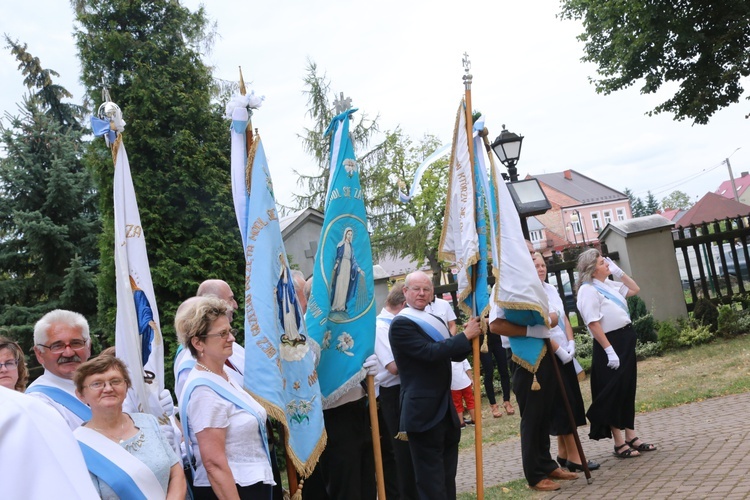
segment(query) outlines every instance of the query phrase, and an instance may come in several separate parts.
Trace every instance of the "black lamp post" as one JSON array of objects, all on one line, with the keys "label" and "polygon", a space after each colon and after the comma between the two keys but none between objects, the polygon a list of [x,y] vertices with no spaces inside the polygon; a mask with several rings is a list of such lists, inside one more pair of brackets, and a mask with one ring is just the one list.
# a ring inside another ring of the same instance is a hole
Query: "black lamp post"
[{"label": "black lamp post", "polygon": [[524,137],[508,131],[503,123],[503,129],[500,134],[491,145],[492,149],[501,162],[505,165],[508,170],[509,179],[512,183],[518,180],[516,165],[519,159],[522,142]]},{"label": "black lamp post", "polygon": [[[586,244],[585,243],[587,239],[587,235],[583,219],[581,217],[580,212],[576,209],[574,209],[570,217],[571,221],[575,223],[578,223],[582,233],[582,243]],[[574,230],[574,237],[575,235],[575,228]]]}]

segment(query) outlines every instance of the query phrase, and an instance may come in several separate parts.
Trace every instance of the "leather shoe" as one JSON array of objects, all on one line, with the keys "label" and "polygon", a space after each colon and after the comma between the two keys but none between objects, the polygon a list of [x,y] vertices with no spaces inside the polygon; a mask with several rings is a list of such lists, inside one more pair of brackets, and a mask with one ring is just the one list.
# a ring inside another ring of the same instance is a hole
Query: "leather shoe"
[{"label": "leather shoe", "polygon": [[531,486],[530,485],[530,489],[540,491],[555,491],[561,488],[560,484],[545,478],[535,485]]},{"label": "leather shoe", "polygon": [[[570,461],[566,461],[567,468],[571,472],[584,471],[584,470],[581,464],[577,464]],[[592,471],[596,470],[600,468],[600,464],[592,460],[588,460],[587,463],[589,470]]]},{"label": "leather shoe", "polygon": [[561,480],[573,480],[578,479],[578,475],[576,473],[565,471],[561,468],[557,468],[547,475],[549,478]]}]

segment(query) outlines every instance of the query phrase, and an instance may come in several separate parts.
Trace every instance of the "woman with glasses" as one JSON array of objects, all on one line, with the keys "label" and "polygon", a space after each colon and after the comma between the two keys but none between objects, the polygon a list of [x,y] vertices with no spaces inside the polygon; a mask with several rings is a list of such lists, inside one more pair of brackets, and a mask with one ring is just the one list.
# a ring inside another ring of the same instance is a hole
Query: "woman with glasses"
[{"label": "woman with glasses", "polygon": [[274,483],[266,432],[266,411],[229,374],[225,364],[233,352],[234,334],[226,314],[226,304],[218,298],[208,297],[194,297],[180,307],[175,318],[175,326],[181,344],[193,354],[197,362],[189,374],[180,398],[180,409],[188,452],[195,460],[192,489],[195,500],[223,498],[242,499],[271,499]]},{"label": "woman with glasses", "polygon": [[75,430],[74,434],[80,445],[94,485],[102,499],[137,498],[183,500],[187,491],[182,465],[165,436],[161,432],[157,419],[150,414],[138,413],[127,414],[121,410],[131,382],[126,366],[120,359],[109,355],[101,355],[80,365],[74,375],[77,396],[91,408],[91,419]]},{"label": "woman with glasses", "polygon": [[25,391],[28,380],[28,373],[25,362],[25,358],[19,345],[15,342],[5,337],[0,336],[0,386],[21,392]]}]

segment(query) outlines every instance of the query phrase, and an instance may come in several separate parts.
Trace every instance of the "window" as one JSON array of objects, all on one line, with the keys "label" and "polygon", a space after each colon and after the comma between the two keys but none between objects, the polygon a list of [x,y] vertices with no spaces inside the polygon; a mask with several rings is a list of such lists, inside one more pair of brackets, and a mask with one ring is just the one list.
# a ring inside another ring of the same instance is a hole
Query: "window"
[{"label": "window", "polygon": [[592,212],[591,215],[592,224],[593,228],[597,232],[601,230],[601,221],[599,212]]},{"label": "window", "polygon": [[533,243],[537,243],[543,240],[543,231],[541,230],[533,230],[529,232],[529,237],[531,242]]},{"label": "window", "polygon": [[626,219],[625,212],[624,208],[617,208],[616,210],[617,216],[617,220],[620,221],[624,220]]},{"label": "window", "polygon": [[605,210],[604,212],[603,210],[604,223],[605,225],[611,223],[612,221],[612,211],[610,210]]},{"label": "window", "polygon": [[573,229],[574,233],[579,234],[581,234],[581,226],[579,221],[574,221],[570,223]]}]

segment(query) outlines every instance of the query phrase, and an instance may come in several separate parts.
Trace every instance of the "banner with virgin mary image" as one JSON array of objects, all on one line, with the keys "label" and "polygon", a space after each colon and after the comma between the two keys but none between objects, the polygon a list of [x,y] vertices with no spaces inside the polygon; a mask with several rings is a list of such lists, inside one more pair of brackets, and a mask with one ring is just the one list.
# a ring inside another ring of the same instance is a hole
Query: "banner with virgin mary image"
[{"label": "banner with virgin mary image", "polygon": [[282,423],[285,429],[287,455],[303,478],[311,474],[326,443],[326,437],[322,413],[322,400],[315,367],[316,345],[308,337],[301,308],[296,296],[289,263],[282,238],[272,183],[262,142],[259,135],[248,139],[249,107],[247,99],[235,98],[236,105],[229,115],[232,119],[232,178],[234,199],[246,261],[244,301],[245,358],[244,387],[266,410],[269,416]]},{"label": "banner with virgin mary image", "polygon": [[376,312],[375,308],[372,257],[365,205],[360,183],[360,174],[349,132],[350,115],[357,110],[352,108],[333,119],[326,133],[331,135],[330,172],[323,227],[315,259],[311,294],[306,315],[307,333],[320,345],[321,355],[317,371],[324,405],[335,400],[362,381],[367,374],[362,365],[366,358],[374,352]]}]

